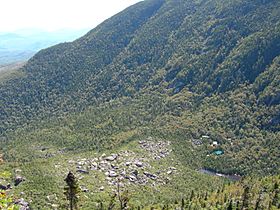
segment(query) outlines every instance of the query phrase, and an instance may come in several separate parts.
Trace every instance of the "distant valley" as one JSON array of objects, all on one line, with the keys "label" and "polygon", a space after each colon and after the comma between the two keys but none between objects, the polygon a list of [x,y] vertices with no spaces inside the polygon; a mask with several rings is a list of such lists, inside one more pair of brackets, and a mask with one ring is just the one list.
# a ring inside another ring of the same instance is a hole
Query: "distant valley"
[{"label": "distant valley", "polygon": [[0,32],[0,65],[8,64],[16,62],[20,62],[25,61],[32,57],[35,53],[44,48],[46,48],[59,43],[64,42],[72,41],[78,38],[86,33],[88,29],[79,30],[69,29],[50,32],[45,31],[36,29],[23,29],[18,31],[10,32]]}]

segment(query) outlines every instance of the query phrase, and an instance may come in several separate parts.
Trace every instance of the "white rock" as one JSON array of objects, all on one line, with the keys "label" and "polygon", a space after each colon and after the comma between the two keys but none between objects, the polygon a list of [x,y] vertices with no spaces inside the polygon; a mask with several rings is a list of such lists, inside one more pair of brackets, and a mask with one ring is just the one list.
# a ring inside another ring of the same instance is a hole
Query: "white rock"
[{"label": "white rock", "polygon": [[92,162],[92,164],[91,165],[95,167],[99,166],[98,165],[97,162]]},{"label": "white rock", "polygon": [[83,186],[82,188],[81,186],[81,191],[84,192],[89,192],[89,188],[88,190],[87,188]]},{"label": "white rock", "polygon": [[117,159],[117,155],[116,154],[112,154],[112,155],[105,158],[106,161],[113,161]]},{"label": "white rock", "polygon": [[173,171],[169,170],[171,171],[167,171],[168,176],[169,175],[173,173]]},{"label": "white rock", "polygon": [[20,169],[15,169],[15,173],[19,173],[23,171]]},{"label": "white rock", "polygon": [[126,166],[130,166],[131,164],[131,162],[126,162],[125,164]]},{"label": "white rock", "polygon": [[109,177],[117,177],[119,175],[114,171],[109,171]]},{"label": "white rock", "polygon": [[[110,177],[106,177],[105,180],[107,181],[111,181],[113,179]],[[108,173],[108,175],[109,175],[109,174]]]},{"label": "white rock", "polygon": [[56,210],[57,208],[58,210],[59,205],[57,204],[52,204],[51,207]]},{"label": "white rock", "polygon": [[136,161],[135,164],[137,167],[143,167],[143,163],[139,161]]},{"label": "white rock", "polygon": [[81,165],[79,166],[86,164],[82,161],[80,161],[76,164]]},{"label": "white rock", "polygon": [[137,181],[137,178],[135,176],[131,175],[128,177],[131,182],[133,182]]}]

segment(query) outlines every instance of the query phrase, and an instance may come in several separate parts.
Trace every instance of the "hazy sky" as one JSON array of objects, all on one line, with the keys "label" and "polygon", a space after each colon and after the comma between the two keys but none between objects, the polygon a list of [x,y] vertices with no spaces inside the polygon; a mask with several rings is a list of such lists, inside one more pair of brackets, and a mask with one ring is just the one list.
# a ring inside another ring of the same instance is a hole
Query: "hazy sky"
[{"label": "hazy sky", "polygon": [[119,12],[127,7],[141,0],[0,0],[0,31],[12,31],[24,28],[36,28],[48,30],[54,30],[68,28],[82,29],[87,28],[92,28],[111,16]]}]

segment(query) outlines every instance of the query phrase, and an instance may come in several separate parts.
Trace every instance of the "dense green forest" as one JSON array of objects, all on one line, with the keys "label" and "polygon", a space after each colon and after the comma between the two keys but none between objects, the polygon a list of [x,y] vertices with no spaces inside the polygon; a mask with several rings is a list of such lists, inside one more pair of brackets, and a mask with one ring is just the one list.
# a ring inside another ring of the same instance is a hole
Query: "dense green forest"
[{"label": "dense green forest", "polygon": [[[91,209],[102,201],[108,206],[111,198],[110,194],[116,187],[116,176],[126,178],[124,184],[130,195],[130,206],[144,208],[181,208],[184,201],[186,209],[279,209],[279,189],[272,186],[279,185],[280,164],[280,2],[276,0],[194,0],[146,0],[130,7],[102,23],[74,42],[60,44],[39,52],[21,68],[0,75],[0,172],[11,174],[6,178],[0,178],[0,184],[5,185],[19,175],[25,178],[24,182],[10,190],[10,195],[26,198],[33,209],[64,209],[66,204],[63,192],[64,178],[70,169],[78,174],[80,184],[83,188],[81,203],[82,209]],[[218,175],[248,177],[236,183]],[[251,200],[248,205],[242,201],[245,191]],[[201,169],[209,170],[217,175],[202,174]]]}]

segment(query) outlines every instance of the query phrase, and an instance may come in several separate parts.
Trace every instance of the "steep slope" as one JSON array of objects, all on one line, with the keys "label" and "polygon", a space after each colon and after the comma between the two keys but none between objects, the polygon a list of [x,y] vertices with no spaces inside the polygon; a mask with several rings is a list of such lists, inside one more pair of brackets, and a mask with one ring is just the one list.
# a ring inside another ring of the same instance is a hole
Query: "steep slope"
[{"label": "steep slope", "polygon": [[[77,105],[83,103],[88,103],[92,98],[97,97],[99,93],[92,88],[92,83],[97,82],[97,77],[92,81],[92,77],[102,72],[105,67],[112,62],[115,57],[120,53],[133,37],[133,33],[149,18],[153,15],[162,4],[162,1],[147,1],[123,12],[94,29],[84,37],[72,43],[65,43],[42,51],[35,55],[22,70],[26,77],[9,81],[3,86],[1,86],[1,104],[6,105],[1,107],[1,121],[8,125],[8,127],[31,120],[37,115],[49,116],[51,112],[55,114],[68,110],[77,109]],[[16,117],[12,120],[9,109],[11,101],[14,101],[12,110],[17,110],[15,113]],[[99,87],[95,85],[95,90]],[[0,130],[3,131],[2,125]],[[19,120],[19,122],[14,121]]]},{"label": "steep slope", "polygon": [[[2,131],[21,124],[28,120],[45,117],[51,113],[55,114],[83,109],[90,104],[125,95],[132,95],[144,88],[153,87],[164,91],[170,89],[176,93],[186,88],[203,96],[219,92],[231,91],[243,84],[253,84],[260,74],[273,65],[273,61],[279,54],[279,22],[280,18],[279,2],[275,0],[267,1],[232,1],[226,2],[210,0],[205,2],[201,1],[158,1],[148,0],[131,7],[100,25],[78,40],[72,43],[65,43],[42,51],[35,55],[22,70],[26,77],[10,81],[1,86],[1,121],[8,125],[0,126]],[[273,103],[262,100],[265,104],[278,106],[279,102],[278,94],[274,94]],[[271,120],[274,129],[278,130],[278,116],[272,115]],[[269,89],[261,87],[257,95],[269,94]],[[279,87],[276,81],[273,86]]]}]

